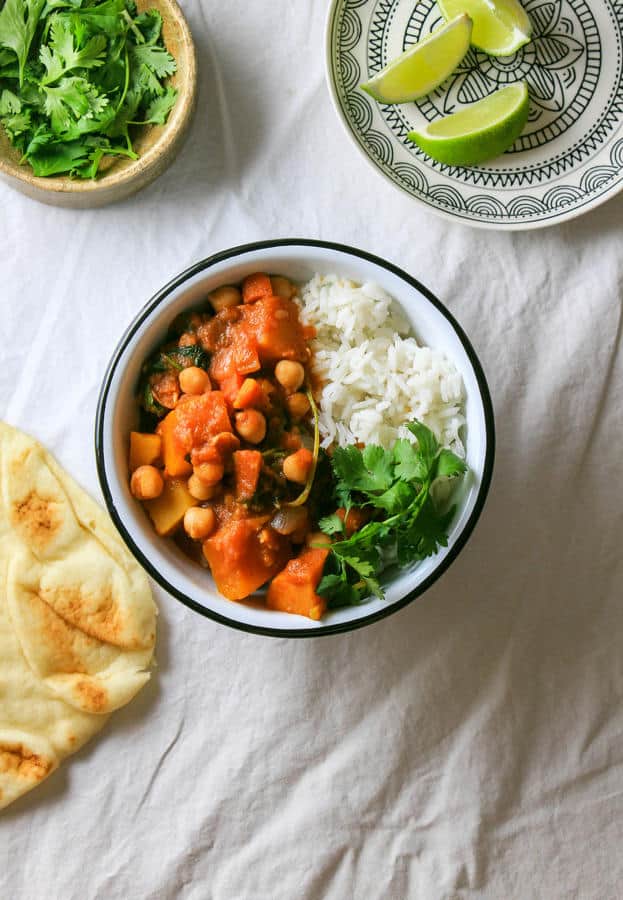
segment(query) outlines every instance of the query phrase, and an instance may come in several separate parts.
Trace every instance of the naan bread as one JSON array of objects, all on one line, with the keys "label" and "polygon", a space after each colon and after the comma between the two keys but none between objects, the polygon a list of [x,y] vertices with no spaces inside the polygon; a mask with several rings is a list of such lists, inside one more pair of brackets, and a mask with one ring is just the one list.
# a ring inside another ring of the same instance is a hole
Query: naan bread
[{"label": "naan bread", "polygon": [[103,726],[109,713],[129,702],[150,677],[148,671],[154,650],[156,610],[145,574],[128,552],[106,514],[85,494],[37,442],[0,421],[0,809],[41,782]]}]

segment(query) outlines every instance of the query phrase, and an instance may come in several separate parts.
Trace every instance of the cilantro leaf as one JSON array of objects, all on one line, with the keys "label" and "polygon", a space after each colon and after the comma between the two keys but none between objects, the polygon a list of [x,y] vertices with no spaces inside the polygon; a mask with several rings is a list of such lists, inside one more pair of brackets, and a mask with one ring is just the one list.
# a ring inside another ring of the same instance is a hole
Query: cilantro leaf
[{"label": "cilantro leaf", "polygon": [[152,45],[141,45],[132,47],[132,56],[141,64],[143,64],[159,78],[164,78],[170,76],[175,73],[177,67],[174,59],[165,48]]},{"label": "cilantro leaf", "polygon": [[74,69],[88,69],[103,66],[107,40],[103,34],[97,34],[90,38],[83,47],[77,48],[74,43],[76,36],[76,29],[72,27],[72,21],[57,15],[52,18],[50,30],[51,37],[48,45],[43,45],[40,50],[40,59],[46,70],[46,75],[41,84],[46,85],[58,80],[61,76]]},{"label": "cilantro leaf", "polygon": [[353,503],[352,492],[363,492],[368,495],[388,489],[392,482],[391,455],[382,448],[374,445],[367,446],[363,451],[352,445],[345,448],[336,448],[333,455],[332,464],[337,480],[337,490],[338,496],[345,506],[349,506]]},{"label": "cilantro leaf", "polygon": [[6,0],[0,14],[0,46],[13,50],[18,60],[20,86],[23,82],[24,69],[29,52],[45,2],[45,0]]},{"label": "cilantro leaf", "polygon": [[410,485],[399,479],[390,488],[378,496],[374,498],[374,507],[385,510],[388,514],[392,515],[397,513],[402,510],[406,510],[414,499],[415,489]]},{"label": "cilantro leaf", "polygon": [[329,606],[354,604],[370,594],[383,598],[379,576],[390,558],[403,567],[437,552],[439,547],[447,545],[449,528],[454,515],[454,507],[442,513],[435,503],[431,489],[440,477],[448,484],[466,471],[465,463],[449,450],[440,447],[433,433],[424,424],[414,420],[406,426],[417,439],[417,446],[406,440],[397,440],[390,452],[372,445],[362,450],[354,446],[337,449],[333,453],[332,464],[337,483],[337,499],[345,505],[364,505],[373,509],[372,519],[350,537],[346,537],[342,520],[337,514],[321,519],[319,526],[324,533],[343,536],[332,544],[318,592],[328,598]]},{"label": "cilantro leaf", "polygon": [[28,132],[31,126],[31,119],[30,114],[27,110],[26,112],[0,117],[0,120],[10,138],[15,141],[19,136]]},{"label": "cilantro leaf", "polygon": [[20,113],[22,106],[20,99],[15,94],[6,88],[0,94],[0,116],[5,116]]},{"label": "cilantro leaf", "polygon": [[453,477],[461,475],[465,473],[467,468],[465,462],[448,449],[444,448],[440,452],[437,459],[436,473],[437,477]]},{"label": "cilantro leaf", "polygon": [[175,103],[177,96],[177,91],[169,87],[162,96],[156,97],[147,108],[144,123],[165,124],[169,113]]},{"label": "cilantro leaf", "polygon": [[[59,135],[68,136],[70,140],[77,135],[75,127],[80,119],[94,119],[102,115],[108,104],[108,98],[99,95],[90,83],[84,79],[76,76],[62,78],[57,87],[49,86],[44,87],[45,95],[44,109],[50,118],[52,131]],[[90,130],[88,126],[78,130],[78,134]]]},{"label": "cilantro leaf", "polygon": [[88,161],[90,149],[80,141],[60,142],[49,143],[28,154],[28,159],[35,175],[40,177],[53,175],[65,172],[71,172]]},{"label": "cilantro leaf", "polygon": [[431,467],[434,459],[439,449],[438,441],[431,430],[427,428],[424,424],[416,420],[407,424],[407,429],[416,437],[418,444],[418,449],[424,464],[427,468]]},{"label": "cilantro leaf", "polygon": [[328,608],[333,609],[347,606],[358,605],[364,598],[361,591],[356,588],[340,575],[329,574],[323,577],[320,582],[317,589],[318,594],[327,598],[328,604]]},{"label": "cilantro leaf", "polygon": [[140,31],[143,36],[144,42],[148,45],[156,44],[161,34],[163,21],[160,12],[155,9],[151,9],[137,16],[134,22],[135,27]]},{"label": "cilantro leaf", "polygon": [[403,438],[396,441],[394,445],[393,454],[395,463],[394,472],[395,476],[406,482],[421,481],[426,477],[427,468],[421,454],[415,446],[408,440]]},{"label": "cilantro leaf", "polygon": [[340,534],[344,533],[345,528],[343,519],[334,513],[334,514],[321,518],[318,523],[320,530],[327,535]]}]

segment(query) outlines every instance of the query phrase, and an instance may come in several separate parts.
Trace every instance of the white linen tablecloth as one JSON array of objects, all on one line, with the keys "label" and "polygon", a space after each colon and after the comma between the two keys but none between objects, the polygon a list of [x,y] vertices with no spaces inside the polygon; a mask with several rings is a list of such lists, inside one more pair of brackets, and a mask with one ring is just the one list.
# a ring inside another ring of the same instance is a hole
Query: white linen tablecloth
[{"label": "white linen tablecloth", "polygon": [[324,81],[324,2],[225,3],[189,0],[184,5],[198,45],[201,76],[199,107],[190,138],[174,166],[154,185],[129,201],[99,211],[64,211],[38,205],[0,184],[1,316],[0,417],[38,436],[93,495],[100,498],[92,447],[95,404],[104,369],[123,329],[152,294],[177,272],[214,251],[248,241],[286,236],[314,237],[344,242],[384,256],[425,282],[446,304],[468,331],[489,377],[497,418],[498,451],[492,492],[474,536],[451,570],[422,598],[380,624],[343,636],[295,642],[245,635],[200,618],[160,591],[159,669],[148,687],[104,732],[43,785],[0,815],[0,899],[5,900],[386,900],[454,898],[615,900],[623,895],[623,561],[622,196],[572,224],[526,234],[485,233],[440,220],[383,181],[353,149],[335,117]]}]

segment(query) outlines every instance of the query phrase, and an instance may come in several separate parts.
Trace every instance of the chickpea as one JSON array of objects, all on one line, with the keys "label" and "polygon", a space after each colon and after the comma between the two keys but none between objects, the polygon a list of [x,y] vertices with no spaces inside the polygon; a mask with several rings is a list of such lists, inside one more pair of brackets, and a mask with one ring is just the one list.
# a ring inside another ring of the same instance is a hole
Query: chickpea
[{"label": "chickpea", "polygon": [[313,455],[307,448],[302,448],[285,458],[283,462],[283,474],[288,480],[301,485],[305,484],[313,463]]},{"label": "chickpea", "polygon": [[210,486],[218,484],[222,480],[224,473],[224,465],[221,463],[209,462],[194,466],[193,470],[193,474],[203,483]]},{"label": "chickpea", "polygon": [[149,500],[154,499],[160,496],[164,487],[164,481],[161,473],[156,467],[149,465],[138,466],[131,476],[130,487],[132,495],[139,500]]},{"label": "chickpea", "polygon": [[186,394],[199,395],[207,392],[211,390],[211,383],[208,373],[204,370],[196,366],[192,366],[182,370],[178,377],[181,390]]},{"label": "chickpea", "polygon": [[214,511],[208,507],[192,507],[185,512],[183,523],[184,529],[189,537],[195,540],[205,540],[214,531],[216,524],[216,519]]},{"label": "chickpea", "polygon": [[253,409],[249,409],[237,413],[235,417],[235,426],[238,433],[243,439],[253,444],[259,444],[264,438],[266,434],[266,420],[263,414]]},{"label": "chickpea", "polygon": [[331,546],[331,541],[330,537],[322,532],[310,532],[306,537],[305,542],[307,547],[322,547],[327,548]]},{"label": "chickpea", "polygon": [[305,380],[305,371],[303,367],[300,363],[287,360],[280,360],[275,367],[275,377],[288,393],[292,393],[298,390]]},{"label": "chickpea", "polygon": [[241,304],[242,298],[240,290],[233,286],[222,286],[208,294],[208,298],[213,308],[217,313],[224,309],[234,307]]},{"label": "chickpea", "polygon": [[293,419],[302,419],[310,410],[310,403],[306,395],[300,392],[298,393],[294,393],[286,398],[286,406]]},{"label": "chickpea", "polygon": [[286,278],[282,276],[271,276],[270,279],[272,288],[274,295],[287,299],[291,299],[291,298],[295,292],[295,290],[291,282]]},{"label": "chickpea", "polygon": [[188,479],[187,488],[192,497],[200,501],[204,501],[212,499],[218,492],[219,488],[218,485],[209,485],[202,481],[194,474]]}]

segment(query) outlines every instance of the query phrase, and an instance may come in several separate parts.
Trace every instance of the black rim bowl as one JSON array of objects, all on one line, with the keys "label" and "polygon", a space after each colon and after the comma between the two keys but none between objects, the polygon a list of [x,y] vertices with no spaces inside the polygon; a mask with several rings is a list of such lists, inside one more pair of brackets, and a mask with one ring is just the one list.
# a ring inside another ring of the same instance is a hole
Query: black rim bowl
[{"label": "black rim bowl", "polygon": [[[249,243],[217,253],[191,266],[174,278],[151,298],[128,327],[114,352],[105,374],[98,401],[95,424],[95,449],[98,478],[108,511],[127,546],[140,564],[163,589],[192,610],[221,624],[250,633],[284,638],[316,637],[350,631],[372,624],[398,611],[421,595],[439,579],[457,557],[469,539],[482,512],[488,493],[493,471],[495,451],[495,433],[493,407],[487,382],[481,364],[465,332],[444,305],[423,285],[398,267],[372,254],[338,243],[306,239],[284,239]],[[220,262],[254,251],[292,246],[311,247],[338,251],[363,259],[385,269],[402,279],[427,298],[450,324],[461,342],[473,368],[478,385],[485,418],[486,446],[484,465],[474,509],[450,551],[435,570],[413,590],[387,607],[352,621],[295,630],[250,625],[219,614],[204,607],[171,584],[155,567],[133,541],[114,503],[108,481],[104,458],[104,414],[112,379],[121,357],[145,319],[188,279]]]}]

